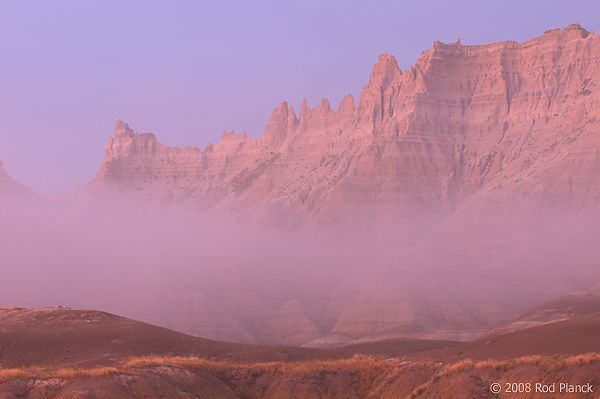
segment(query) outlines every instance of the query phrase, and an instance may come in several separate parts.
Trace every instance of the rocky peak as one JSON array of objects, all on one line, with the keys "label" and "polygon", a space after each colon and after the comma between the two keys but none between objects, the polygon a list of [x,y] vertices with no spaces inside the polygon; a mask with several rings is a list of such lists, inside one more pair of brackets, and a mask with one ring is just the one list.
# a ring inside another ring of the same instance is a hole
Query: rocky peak
[{"label": "rocky peak", "polygon": [[381,54],[378,59],[377,63],[373,67],[372,72],[369,79],[368,86],[372,86],[380,88],[381,92],[384,92],[387,87],[394,83],[397,83],[402,73],[394,56],[389,54]]},{"label": "rocky peak", "polygon": [[223,130],[221,136],[221,140],[220,138],[219,144],[221,144],[229,142],[235,140],[236,136],[235,137],[235,133],[233,130],[228,132],[229,131]]},{"label": "rocky peak", "polygon": [[391,101],[393,96],[398,94],[401,83],[402,73],[394,56],[387,54],[381,54],[373,68],[367,85],[363,86],[358,103],[358,118],[360,122],[360,130],[368,134],[375,133],[382,122],[390,112]]},{"label": "rocky peak", "polygon": [[323,114],[325,114],[331,111],[330,105],[328,100],[324,98],[323,98],[317,108],[317,112]]},{"label": "rocky peak", "polygon": [[306,98],[303,98],[301,104],[300,109],[299,120],[305,120],[310,109],[307,104],[307,102]]},{"label": "rocky peak", "polygon": [[260,138],[269,145],[275,148],[279,147],[288,135],[290,127],[297,121],[296,118],[295,113],[292,107],[288,107],[287,101],[284,101],[274,108],[265,129],[265,134]]},{"label": "rocky peak", "polygon": [[350,93],[343,98],[338,107],[338,108],[337,112],[340,113],[345,114],[349,112],[353,112],[355,108],[355,105],[353,97]]},{"label": "rocky peak", "polygon": [[574,23],[567,26],[567,27],[563,29],[563,33],[574,34],[581,38],[587,38],[587,36],[591,33],[577,23]]},{"label": "rocky peak", "polygon": [[308,131],[321,130],[325,129],[339,117],[336,112],[331,109],[329,101],[323,97],[316,108],[310,108],[307,103],[306,99],[302,100],[299,121],[299,129],[304,132]]},{"label": "rocky peak", "polygon": [[128,124],[120,120],[116,120],[115,126],[114,137],[109,137],[105,149],[105,157],[101,164],[99,172],[94,180],[98,180],[98,176],[102,175],[106,165],[109,160],[130,158],[131,159],[138,157],[151,158],[153,157],[158,147],[168,147],[157,142],[155,135],[151,133],[136,133],[130,128]]},{"label": "rocky peak", "polygon": [[132,129],[130,129],[129,125],[120,120],[117,120],[115,124],[115,128],[114,135],[115,138],[119,136],[134,137],[134,133]]},{"label": "rocky peak", "polygon": [[290,126],[294,124],[297,124],[298,120],[298,119],[296,116],[296,114],[294,109],[291,105],[288,110],[288,123]]},{"label": "rocky peak", "polygon": [[267,124],[267,126],[275,125],[279,125],[283,123],[287,123],[288,117],[288,113],[289,111],[287,101],[284,101],[274,108]]}]

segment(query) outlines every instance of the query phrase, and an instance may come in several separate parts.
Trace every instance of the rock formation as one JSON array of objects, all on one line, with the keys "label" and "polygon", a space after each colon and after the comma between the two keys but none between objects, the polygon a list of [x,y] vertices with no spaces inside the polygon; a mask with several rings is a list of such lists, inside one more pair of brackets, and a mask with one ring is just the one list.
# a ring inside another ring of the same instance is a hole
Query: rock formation
[{"label": "rock formation", "polygon": [[220,142],[201,151],[195,147],[176,148],[160,144],[152,133],[136,134],[122,121],[117,121],[114,137],[109,139],[104,160],[89,187],[109,186],[124,191],[209,212],[289,225],[403,218],[419,212],[446,218],[467,202],[488,199],[526,202],[582,208],[599,205],[599,126],[600,38],[575,24],[562,30],[554,29],[521,44],[511,41],[480,45],[434,43],[432,48],[423,52],[413,67],[401,72],[392,55],[381,55],[355,106],[352,96],[345,97],[335,112],[324,98],[314,110],[303,100],[299,115],[284,102],[275,108],[262,136],[257,139],[224,131]]},{"label": "rock formation", "polygon": [[[224,131],[219,142],[202,150],[195,147],[176,148],[159,143],[152,133],[137,133],[118,120],[96,177],[79,192],[91,197],[117,193],[141,201],[179,206],[203,215],[247,222],[245,226],[274,225],[310,232],[314,242],[293,253],[269,255],[289,243],[276,234],[242,242],[236,223],[232,233],[203,235],[200,223],[191,222],[189,243],[185,234],[175,235],[163,227],[174,223],[167,217],[157,223],[159,234],[146,234],[145,228],[110,230],[121,223],[121,213],[89,222],[79,215],[77,227],[93,229],[95,239],[107,244],[92,255],[86,253],[73,270],[99,264],[109,285],[122,268],[130,278],[101,298],[111,311],[205,337],[242,342],[315,346],[405,335],[424,338],[468,339],[540,301],[587,288],[600,281],[598,237],[600,189],[600,37],[574,24],[519,44],[511,41],[480,45],[434,43],[409,69],[402,71],[393,56],[381,54],[357,102],[347,95],[334,111],[326,99],[313,109],[304,100],[298,113],[284,102],[274,109],[262,135],[256,139]],[[58,257],[44,257],[45,262],[59,269],[64,262]],[[71,245],[80,238],[78,233],[56,243]],[[66,207],[56,225],[74,213],[74,207]],[[350,241],[348,231],[367,233]],[[321,247],[323,255],[302,258]],[[9,182],[0,171],[0,189]],[[342,226],[333,234],[322,226]],[[374,234],[363,226],[384,227]],[[295,245],[301,233],[287,238]],[[97,287],[97,279],[84,290]],[[373,257],[365,255],[370,244]]]}]

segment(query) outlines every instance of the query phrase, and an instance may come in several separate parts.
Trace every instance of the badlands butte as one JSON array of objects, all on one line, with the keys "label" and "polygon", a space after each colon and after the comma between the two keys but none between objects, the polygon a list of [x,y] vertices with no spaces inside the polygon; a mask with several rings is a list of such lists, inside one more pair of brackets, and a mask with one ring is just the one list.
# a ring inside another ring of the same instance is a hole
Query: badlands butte
[{"label": "badlands butte", "polygon": [[194,147],[176,148],[160,144],[153,134],[135,134],[125,123],[118,121],[99,171],[87,188],[92,191],[112,188],[177,203],[203,211],[238,214],[243,218],[296,225],[331,222],[382,221],[425,213],[448,217],[467,205],[489,200],[512,201],[564,206],[577,209],[598,207],[598,121],[599,37],[573,24],[562,31],[557,29],[524,43],[506,42],[475,46],[435,42],[432,48],[423,52],[412,68],[401,72],[393,55],[381,55],[356,105],[351,95],[344,98],[335,112],[324,98],[315,110],[303,102],[298,114],[284,102],[275,108],[261,138],[255,139],[225,131],[220,141],[201,150]]},{"label": "badlands butte", "polygon": [[[243,343],[327,347],[398,337],[456,340],[471,340],[503,324],[536,303],[563,295],[600,290],[600,246],[597,241],[600,217],[600,37],[575,24],[521,43],[510,41],[479,45],[433,43],[408,70],[401,70],[392,55],[381,55],[357,101],[347,95],[334,111],[326,99],[313,109],[304,100],[298,112],[284,102],[274,109],[263,134],[256,139],[226,131],[214,146],[177,148],[161,144],[153,133],[136,133],[119,119],[96,176],[77,192],[59,199],[41,199],[0,171],[1,198],[26,198],[23,224],[11,211],[2,213],[15,227],[0,234],[14,244],[1,255],[14,272],[0,283],[2,301],[21,306],[40,305],[41,295],[71,307],[101,309],[201,337]],[[27,272],[35,271],[36,284],[23,282]],[[83,277],[88,269],[95,278]],[[37,232],[30,239],[27,228]]]}]

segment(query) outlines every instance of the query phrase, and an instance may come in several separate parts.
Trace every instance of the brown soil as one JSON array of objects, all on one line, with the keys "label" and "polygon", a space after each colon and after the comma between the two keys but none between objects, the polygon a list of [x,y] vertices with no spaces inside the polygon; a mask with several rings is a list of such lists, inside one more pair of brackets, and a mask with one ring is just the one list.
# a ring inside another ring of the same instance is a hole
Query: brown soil
[{"label": "brown soil", "polygon": [[[543,398],[542,394],[522,393],[493,395],[488,388],[492,382],[503,384],[511,382],[593,384],[594,394],[569,394],[574,398],[600,398],[600,354],[587,352],[600,352],[600,313],[502,335],[489,337],[462,344],[446,342],[451,347],[408,355],[409,348],[419,350],[443,344],[404,339],[360,344],[333,351],[279,347],[265,347],[224,343],[197,338],[101,312],[49,308],[44,309],[0,311],[0,398],[134,398],[151,397],[174,398],[391,398],[449,398],[466,397],[489,398]],[[388,359],[369,356],[348,357],[357,352],[377,354]],[[9,369],[10,364],[30,366]],[[393,351],[401,357],[387,358]],[[111,367],[98,367],[102,363]]]},{"label": "brown soil", "polygon": [[35,365],[50,365],[89,367],[98,365],[109,366],[118,363],[122,358],[155,355],[180,356],[193,356],[207,359],[233,361],[247,363],[347,358],[357,354],[371,354],[384,357],[402,356],[414,352],[441,348],[458,344],[453,342],[400,339],[354,345],[336,350],[323,350],[294,347],[247,345],[222,342],[191,336],[141,322],[98,311],[74,310],[63,308],[43,308],[39,309],[24,309],[0,310],[0,367],[4,368]]},{"label": "brown soil", "polygon": [[483,337],[460,346],[428,352],[426,356],[431,357],[438,357],[449,360],[456,360],[462,358],[478,359],[482,360],[491,359],[502,360],[531,355],[551,356],[556,355],[571,355],[592,352],[600,352],[600,312],[563,321],[551,323],[497,336],[493,335]]}]

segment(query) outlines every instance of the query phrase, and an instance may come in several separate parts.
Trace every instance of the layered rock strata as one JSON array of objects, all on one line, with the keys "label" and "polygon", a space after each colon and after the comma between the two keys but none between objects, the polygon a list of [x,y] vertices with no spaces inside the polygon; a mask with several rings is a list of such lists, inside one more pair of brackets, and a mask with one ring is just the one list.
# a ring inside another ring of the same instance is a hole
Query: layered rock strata
[{"label": "layered rock strata", "polygon": [[446,217],[466,202],[488,198],[510,201],[518,200],[580,208],[599,205],[599,126],[600,38],[575,24],[562,30],[554,29],[521,44],[511,41],[479,45],[434,43],[432,48],[423,52],[413,67],[401,72],[393,55],[380,55],[356,105],[351,95],[344,98],[335,111],[324,98],[317,108],[310,108],[304,100],[298,115],[284,102],[275,108],[262,136],[257,139],[224,131],[220,141],[201,150],[195,147],[175,148],[159,143],[152,133],[136,134],[122,121],[117,121],[114,136],[107,141],[105,158],[88,188],[108,187],[208,212],[234,214],[242,218],[292,225],[340,221],[381,220],[423,213]]},{"label": "layered rock strata", "polygon": [[[195,147],[175,148],[159,143],[152,133],[134,133],[127,124],[118,120],[98,173],[84,190],[93,194],[111,191],[235,219],[304,229],[333,224],[362,226],[366,224],[402,226],[411,242],[392,235],[399,247],[415,244],[407,253],[391,251],[364,266],[364,273],[335,272],[340,283],[317,303],[307,295],[288,295],[271,304],[266,291],[253,290],[251,285],[220,289],[211,297],[195,293],[173,295],[172,301],[195,305],[168,324],[172,328],[197,310],[207,317],[190,321],[186,331],[218,338],[251,342],[297,344],[312,342],[320,345],[331,337],[347,340],[404,335],[423,337],[468,339],[494,322],[511,317],[538,301],[582,289],[598,281],[597,262],[599,254],[591,243],[599,228],[556,219],[557,229],[547,228],[546,216],[564,211],[597,216],[600,196],[600,37],[574,24],[562,30],[556,28],[523,43],[510,41],[481,45],[434,43],[409,69],[402,71],[392,55],[380,55],[357,103],[348,95],[334,111],[326,99],[313,109],[304,100],[298,113],[284,102],[274,109],[263,135],[256,139],[224,131],[220,141],[201,150]],[[309,278],[296,283],[308,291],[317,284]],[[205,320],[219,320],[216,327]]]}]

